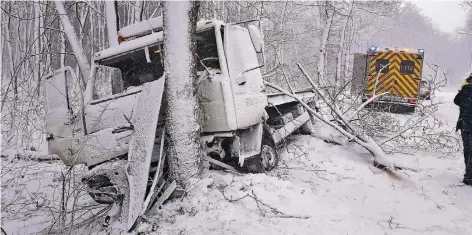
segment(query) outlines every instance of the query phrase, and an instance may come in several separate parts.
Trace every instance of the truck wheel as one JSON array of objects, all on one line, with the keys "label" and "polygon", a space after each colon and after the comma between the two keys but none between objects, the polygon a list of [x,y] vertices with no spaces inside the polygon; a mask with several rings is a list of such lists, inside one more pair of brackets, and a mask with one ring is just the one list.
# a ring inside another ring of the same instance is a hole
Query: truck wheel
[{"label": "truck wheel", "polygon": [[248,159],[247,162],[247,168],[250,173],[263,173],[271,170],[275,168],[278,164],[279,159],[277,153],[275,144],[273,140],[270,135],[268,127],[264,127],[264,131],[262,139],[261,149],[261,153],[255,156]]}]

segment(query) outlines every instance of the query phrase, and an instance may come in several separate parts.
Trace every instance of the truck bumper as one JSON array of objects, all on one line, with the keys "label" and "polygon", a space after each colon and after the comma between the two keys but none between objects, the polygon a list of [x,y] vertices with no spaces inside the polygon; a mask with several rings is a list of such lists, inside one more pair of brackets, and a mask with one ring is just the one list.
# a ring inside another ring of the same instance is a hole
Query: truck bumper
[{"label": "truck bumper", "polygon": [[402,103],[398,102],[378,101],[374,101],[365,106],[367,107],[365,108],[375,109],[373,110],[380,111],[394,113],[414,113],[416,108],[416,104]]}]

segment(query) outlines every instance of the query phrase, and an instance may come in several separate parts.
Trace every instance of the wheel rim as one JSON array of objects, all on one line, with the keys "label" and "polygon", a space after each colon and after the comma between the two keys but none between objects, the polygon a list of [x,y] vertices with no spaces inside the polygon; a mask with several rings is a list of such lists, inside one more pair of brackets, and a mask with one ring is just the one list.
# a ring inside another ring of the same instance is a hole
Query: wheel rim
[{"label": "wheel rim", "polygon": [[264,169],[269,170],[273,168],[275,164],[276,160],[276,156],[274,151],[272,147],[265,145],[264,146],[263,144],[261,153],[262,163]]}]

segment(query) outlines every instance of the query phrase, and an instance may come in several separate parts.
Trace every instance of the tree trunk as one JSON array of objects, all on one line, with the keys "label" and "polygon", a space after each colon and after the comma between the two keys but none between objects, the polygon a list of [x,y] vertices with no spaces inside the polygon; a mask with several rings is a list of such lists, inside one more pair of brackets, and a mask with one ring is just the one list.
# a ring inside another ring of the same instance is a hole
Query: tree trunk
[{"label": "tree trunk", "polygon": [[340,47],[338,52],[337,55],[336,76],[335,91],[338,92],[339,85],[343,84],[343,83],[342,79],[346,79],[347,78],[341,78],[342,74],[342,68],[343,56],[345,48],[346,30],[352,13],[352,9],[353,3],[351,2],[347,4],[349,4],[348,11],[348,16],[346,16],[346,18],[342,28],[340,41],[339,44]]},{"label": "tree trunk", "polygon": [[134,12],[134,23],[136,23],[142,21],[143,7],[144,2],[141,0],[137,0],[135,1]]},{"label": "tree trunk", "polygon": [[34,81],[37,82],[37,92],[38,98],[40,95],[40,81],[41,69],[40,62],[41,44],[40,25],[40,17],[41,13],[40,6],[41,8],[40,2],[37,0],[34,3],[34,24],[33,35],[35,42],[34,40],[35,65],[33,66],[34,70]]},{"label": "tree trunk", "polygon": [[179,185],[184,188],[188,185],[190,178],[195,178],[200,176],[202,169],[201,150],[199,138],[201,130],[199,119],[200,113],[196,87],[196,60],[195,56],[196,44],[195,38],[197,15],[198,17],[199,2],[189,1],[170,1],[164,3],[164,40],[165,50],[164,63],[166,74],[166,87],[165,98],[168,104],[166,122],[166,128],[168,136],[169,146],[167,152],[170,169],[170,177],[176,180]]},{"label": "tree trunk", "polygon": [[[118,38],[118,17],[116,13],[116,1],[105,1],[106,13],[106,19],[108,36],[109,46],[112,47],[119,45]],[[122,92],[124,89],[120,71],[117,69],[113,69],[110,74],[112,94],[116,94]]]},{"label": "tree trunk", "polygon": [[327,85],[324,80],[325,70],[326,47],[328,43],[330,29],[331,29],[334,16],[335,12],[333,10],[331,14],[330,13],[330,8],[331,4],[327,1],[324,7],[319,10],[324,11],[325,11],[327,19],[324,22],[323,31],[320,50],[319,55],[317,68],[318,72],[318,77],[317,81],[319,84],[323,84]]},{"label": "tree trunk", "polygon": [[118,44],[118,35],[117,30],[118,32],[117,22],[117,18],[115,10],[115,1],[105,1],[106,14],[106,18],[108,37],[109,45],[110,47],[117,46]]},{"label": "tree trunk", "polygon": [[65,8],[62,1],[55,1],[56,6],[56,10],[57,10],[66,35],[71,46],[73,52],[77,61],[79,68],[80,68],[84,83],[86,83],[89,76],[91,70],[90,65],[87,60],[81,44],[79,41],[73,26],[70,21]]}]

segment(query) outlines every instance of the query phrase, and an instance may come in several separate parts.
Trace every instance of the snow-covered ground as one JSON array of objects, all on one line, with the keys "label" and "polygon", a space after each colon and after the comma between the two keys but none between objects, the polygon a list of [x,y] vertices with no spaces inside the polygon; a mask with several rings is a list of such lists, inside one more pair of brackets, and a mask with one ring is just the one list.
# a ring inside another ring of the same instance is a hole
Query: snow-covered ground
[{"label": "snow-covered ground", "polygon": [[[393,161],[416,168],[418,172],[408,171],[385,172],[373,167],[370,155],[363,150],[355,146],[342,147],[329,144],[309,136],[294,136],[288,148],[280,152],[282,161],[278,169],[266,175],[260,174],[238,176],[227,173],[211,171],[196,187],[187,198],[170,202],[163,207],[162,214],[157,220],[154,234],[346,234],[472,234],[472,188],[461,183],[464,167],[461,152],[454,155],[443,155],[435,153],[419,153],[412,155],[397,154],[388,156]],[[437,117],[454,126],[459,111],[452,101],[455,93],[443,93],[438,95],[437,101],[445,101],[440,106]],[[260,202],[274,208],[285,216],[298,218],[285,218]]]},{"label": "snow-covered ground", "polygon": [[[175,199],[165,204],[159,214],[151,219],[155,224],[151,226],[143,226],[139,229],[149,234],[349,234],[472,234],[472,187],[464,186],[461,182],[464,169],[461,151],[454,154],[424,153],[388,155],[390,160],[415,168],[418,172],[410,171],[400,171],[388,172],[373,167],[371,156],[356,145],[340,146],[329,144],[310,136],[295,136],[290,139],[288,146],[280,151],[281,160],[279,168],[267,174],[258,174],[236,175],[219,171],[211,171],[206,173],[202,180],[195,182],[193,190],[183,199]],[[31,197],[36,199],[36,204],[29,204],[27,208],[16,215],[11,214],[18,211],[19,203],[7,211],[2,208],[2,227],[6,229],[8,234],[27,234],[34,233],[44,228],[45,224],[40,222],[46,217],[36,216],[28,217],[40,213],[50,213],[50,207],[42,205],[38,198],[47,198],[57,200],[60,172],[64,167],[53,166],[57,161],[40,163],[17,160],[15,164],[23,167],[14,167],[5,157],[2,161],[2,204],[13,200],[20,188],[37,189],[38,194]],[[440,93],[436,100],[444,102],[435,116],[449,123],[447,128],[452,129],[458,115],[458,108],[451,102],[455,93]],[[35,169],[22,173],[18,170],[26,166]],[[18,202],[29,201],[27,196]]]}]

